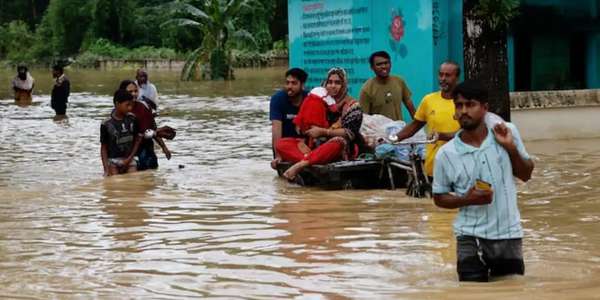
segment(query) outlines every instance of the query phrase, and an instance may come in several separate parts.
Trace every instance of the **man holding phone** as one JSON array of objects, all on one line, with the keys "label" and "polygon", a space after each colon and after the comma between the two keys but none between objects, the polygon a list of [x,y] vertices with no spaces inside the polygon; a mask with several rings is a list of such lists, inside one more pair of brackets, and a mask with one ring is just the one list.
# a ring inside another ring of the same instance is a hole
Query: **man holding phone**
[{"label": "man holding phone", "polygon": [[513,176],[525,181],[530,180],[534,165],[524,146],[517,129],[513,124],[501,122],[489,129],[483,121],[488,110],[487,91],[479,81],[467,80],[456,87],[453,93],[455,108],[455,117],[459,121],[461,129],[456,136],[439,150],[435,158],[433,190],[435,204],[440,207],[451,209],[460,208],[454,223],[454,231],[457,241],[457,270],[460,281],[489,281],[490,276],[524,275],[524,265],[522,253],[522,240],[523,234],[517,202],[516,186]]}]

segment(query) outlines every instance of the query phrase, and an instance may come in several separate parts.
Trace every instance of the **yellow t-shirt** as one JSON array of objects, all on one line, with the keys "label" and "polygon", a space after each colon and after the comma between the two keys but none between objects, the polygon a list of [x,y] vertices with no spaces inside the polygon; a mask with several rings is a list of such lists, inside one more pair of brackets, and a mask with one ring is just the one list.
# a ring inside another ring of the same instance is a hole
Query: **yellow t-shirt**
[{"label": "yellow t-shirt", "polygon": [[383,115],[395,121],[402,120],[402,112],[401,105],[410,99],[411,95],[411,92],[403,79],[396,76],[389,76],[387,81],[383,84],[378,81],[374,78],[369,79],[362,87],[360,93],[360,105],[364,113],[369,114],[378,114]]},{"label": "yellow t-shirt", "polygon": [[[459,123],[454,119],[455,109],[454,103],[452,99],[444,99],[441,94],[441,92],[435,92],[425,96],[419,106],[414,117],[417,121],[426,122],[426,131],[429,133],[433,131],[441,133],[448,133],[455,132],[460,129]],[[434,158],[438,150],[447,141],[437,141],[435,144],[426,144],[425,172],[430,176],[433,175]]]}]

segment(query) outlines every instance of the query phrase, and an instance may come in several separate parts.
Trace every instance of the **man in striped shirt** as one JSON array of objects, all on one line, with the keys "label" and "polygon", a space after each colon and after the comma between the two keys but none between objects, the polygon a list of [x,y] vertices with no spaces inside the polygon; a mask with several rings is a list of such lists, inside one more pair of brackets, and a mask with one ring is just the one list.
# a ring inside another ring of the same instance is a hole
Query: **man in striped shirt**
[{"label": "man in striped shirt", "polygon": [[455,116],[460,123],[461,129],[454,138],[441,148],[435,158],[433,189],[435,205],[450,209],[460,208],[454,223],[454,230],[457,241],[457,270],[460,281],[488,281],[490,277],[525,273],[522,252],[522,240],[523,234],[517,202],[516,186],[514,176],[526,182],[530,179],[534,166],[524,146],[517,129],[512,123],[494,123],[490,129],[484,120],[488,110],[487,91],[480,82],[468,80],[456,86],[453,94],[456,111]]}]

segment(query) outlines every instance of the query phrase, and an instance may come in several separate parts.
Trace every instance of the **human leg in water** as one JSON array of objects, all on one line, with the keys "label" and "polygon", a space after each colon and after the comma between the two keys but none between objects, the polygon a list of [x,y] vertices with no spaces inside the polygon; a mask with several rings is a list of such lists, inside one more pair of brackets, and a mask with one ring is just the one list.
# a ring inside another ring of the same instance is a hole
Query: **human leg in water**
[{"label": "human leg in water", "polygon": [[330,140],[309,153],[305,158],[295,164],[283,173],[283,177],[289,180],[294,180],[297,175],[305,168],[312,165],[326,164],[337,160],[341,158],[344,147],[343,143],[337,140]]}]

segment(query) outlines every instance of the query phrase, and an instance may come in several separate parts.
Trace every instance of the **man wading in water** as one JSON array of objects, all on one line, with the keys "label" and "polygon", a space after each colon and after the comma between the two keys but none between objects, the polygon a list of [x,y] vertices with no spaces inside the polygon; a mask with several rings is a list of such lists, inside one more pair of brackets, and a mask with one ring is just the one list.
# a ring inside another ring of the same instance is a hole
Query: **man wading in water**
[{"label": "man wading in water", "polygon": [[28,71],[27,67],[23,66],[18,66],[17,71],[17,76],[13,79],[12,84],[13,89],[15,94],[15,101],[22,103],[31,103],[32,99],[32,89],[33,91],[35,81]]},{"label": "man wading in water", "polygon": [[523,234],[517,202],[516,186],[513,176],[525,181],[530,179],[534,166],[524,146],[516,127],[510,123],[499,122],[488,128],[484,119],[488,110],[487,91],[480,82],[467,80],[456,87],[453,94],[456,113],[461,129],[454,138],[440,148],[435,158],[433,190],[435,204],[440,207],[449,209],[460,208],[454,223],[454,231],[457,241],[457,270],[460,281],[488,281],[491,276],[524,275],[524,265],[522,253],[522,240]]},{"label": "man wading in water", "polygon": [[54,79],[55,77],[55,82],[51,94],[51,106],[55,111],[56,115],[54,119],[57,120],[64,119],[66,115],[67,104],[70,93],[70,83],[69,79],[65,76],[63,67],[58,65],[54,65],[52,74]]}]

